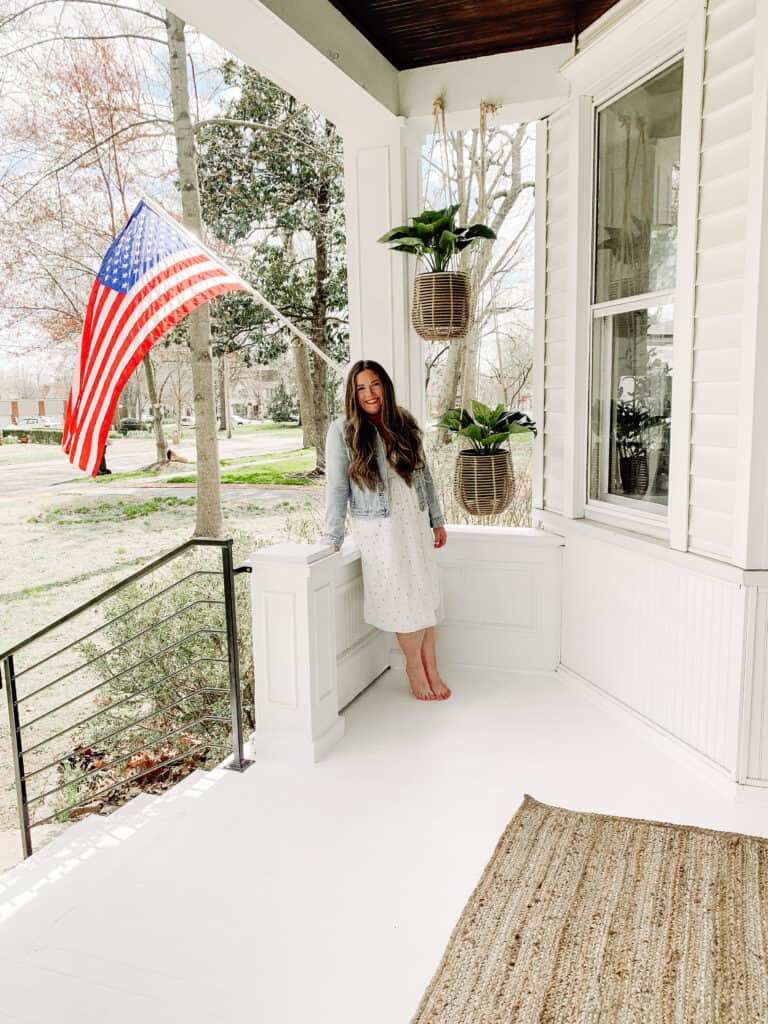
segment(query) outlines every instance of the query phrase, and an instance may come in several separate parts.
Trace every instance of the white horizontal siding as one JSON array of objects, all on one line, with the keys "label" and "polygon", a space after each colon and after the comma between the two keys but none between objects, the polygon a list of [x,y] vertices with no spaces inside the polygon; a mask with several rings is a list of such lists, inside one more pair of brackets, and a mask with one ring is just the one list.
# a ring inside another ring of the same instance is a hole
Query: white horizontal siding
[{"label": "white horizontal siding", "polygon": [[748,223],[747,203],[752,122],[754,67],[755,0],[712,0],[708,6],[702,121],[698,231],[697,236],[688,543],[691,551],[727,560],[731,558],[736,503],[735,468],[739,423],[742,321]]},{"label": "white horizontal siding", "polygon": [[694,381],[711,382],[721,382],[730,378],[739,371],[740,357],[739,348],[706,348],[695,352],[693,374]]},{"label": "white horizontal siding", "polygon": [[563,511],[566,358],[568,250],[568,122],[565,111],[561,110],[549,117],[547,137],[545,302],[544,347],[544,438],[543,507],[556,511]]},{"label": "white horizontal siding", "polygon": [[[726,169],[726,173],[717,175],[707,182],[707,188],[702,190],[699,209],[700,216],[704,217],[711,214],[715,215],[731,209],[743,207],[745,203],[749,181],[748,169],[746,165],[738,169]],[[745,153],[748,158],[749,147],[745,146]]]}]

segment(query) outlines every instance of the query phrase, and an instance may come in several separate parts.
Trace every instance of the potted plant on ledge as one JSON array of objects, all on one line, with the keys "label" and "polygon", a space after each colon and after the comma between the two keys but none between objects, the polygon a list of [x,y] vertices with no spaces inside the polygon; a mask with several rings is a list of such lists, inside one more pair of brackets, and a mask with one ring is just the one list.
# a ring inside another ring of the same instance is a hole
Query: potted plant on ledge
[{"label": "potted plant on ledge", "polygon": [[649,481],[648,452],[647,435],[651,420],[648,410],[644,406],[619,402],[616,411],[616,442],[618,451],[619,473],[622,489],[627,496],[642,497],[648,489]]},{"label": "potted plant on ledge", "polygon": [[495,231],[483,224],[474,224],[468,227],[458,227],[454,221],[460,205],[454,205],[440,210],[426,210],[410,220],[410,224],[394,228],[380,238],[379,242],[390,245],[392,250],[416,256],[427,269],[415,277],[411,320],[415,330],[424,340],[450,340],[464,337],[472,323],[472,303],[468,274],[451,268],[462,251],[480,239],[496,239]]},{"label": "potted plant on ledge", "polygon": [[497,514],[508,508],[514,494],[514,474],[509,448],[503,445],[513,433],[536,433],[536,425],[528,416],[518,411],[509,411],[501,404],[492,409],[480,402],[472,401],[472,415],[465,409],[456,408],[448,410],[438,424],[470,442],[468,447],[458,453],[454,477],[454,492],[457,500],[470,515],[483,516]]}]

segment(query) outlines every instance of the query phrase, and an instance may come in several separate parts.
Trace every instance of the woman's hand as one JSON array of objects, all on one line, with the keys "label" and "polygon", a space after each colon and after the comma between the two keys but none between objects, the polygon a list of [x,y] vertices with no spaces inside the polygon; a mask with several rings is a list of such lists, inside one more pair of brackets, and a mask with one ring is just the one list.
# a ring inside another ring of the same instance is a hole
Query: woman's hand
[{"label": "woman's hand", "polygon": [[434,548],[442,548],[447,542],[447,533],[444,527],[433,527],[434,541]]}]

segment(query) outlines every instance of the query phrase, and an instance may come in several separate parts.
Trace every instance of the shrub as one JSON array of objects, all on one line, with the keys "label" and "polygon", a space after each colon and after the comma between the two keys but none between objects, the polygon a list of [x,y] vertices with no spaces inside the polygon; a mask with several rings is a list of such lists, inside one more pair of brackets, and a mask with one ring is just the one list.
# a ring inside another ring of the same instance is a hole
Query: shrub
[{"label": "shrub", "polygon": [[140,420],[126,417],[121,420],[119,424],[119,431],[124,435],[130,432],[140,432],[144,433],[151,430],[151,424],[146,424]]},{"label": "shrub", "polygon": [[[212,767],[231,752],[231,716],[220,549],[198,547],[147,578],[127,587],[104,604],[103,613],[108,625],[92,640],[78,645],[91,673],[105,684],[97,692],[98,717],[80,727],[73,738],[75,744],[59,764],[60,781],[67,783],[59,814],[66,818],[68,807],[113,786],[99,801],[114,806],[132,797],[138,789],[161,790],[198,767]],[[246,736],[253,726],[253,673],[248,575],[236,576],[239,663],[242,689],[243,731]],[[242,534],[235,543],[235,565],[257,545]],[[84,769],[89,773],[79,781],[73,781]],[[168,759],[175,764],[160,767]]]},{"label": "shrub", "polygon": [[30,443],[55,444],[60,444],[62,439],[63,432],[60,428],[2,427],[2,435],[4,440],[17,439],[24,437],[28,438]]},{"label": "shrub", "polygon": [[289,422],[298,420],[298,403],[295,394],[290,393],[281,381],[277,385],[267,408],[267,414],[268,418],[276,422]]}]

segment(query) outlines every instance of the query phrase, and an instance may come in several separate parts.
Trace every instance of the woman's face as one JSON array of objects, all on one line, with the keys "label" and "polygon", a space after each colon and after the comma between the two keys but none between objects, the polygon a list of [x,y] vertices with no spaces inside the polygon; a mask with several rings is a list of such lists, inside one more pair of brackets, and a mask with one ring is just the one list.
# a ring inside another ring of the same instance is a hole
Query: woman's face
[{"label": "woman's face", "polygon": [[381,412],[383,404],[383,387],[378,375],[373,370],[362,370],[356,375],[355,382],[356,397],[361,410],[369,415],[375,416]]}]

